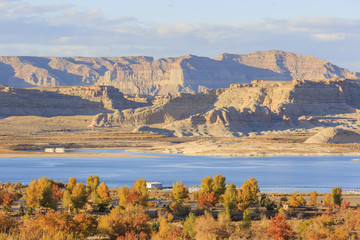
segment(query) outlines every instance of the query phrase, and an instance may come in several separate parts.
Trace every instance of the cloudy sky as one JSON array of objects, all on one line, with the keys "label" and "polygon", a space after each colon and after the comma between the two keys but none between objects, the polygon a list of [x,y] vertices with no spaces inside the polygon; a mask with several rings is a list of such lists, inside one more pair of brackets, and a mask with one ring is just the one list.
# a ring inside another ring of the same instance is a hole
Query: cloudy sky
[{"label": "cloudy sky", "polygon": [[189,54],[214,58],[221,53],[249,53],[254,51],[276,49],[294,52],[304,55],[312,54],[316,57],[327,60],[339,66],[347,68],[352,71],[360,71],[360,27],[360,0],[234,0],[125,0],[0,0],[0,55],[65,56],[118,56],[141,55],[152,56],[156,58],[177,56]]}]

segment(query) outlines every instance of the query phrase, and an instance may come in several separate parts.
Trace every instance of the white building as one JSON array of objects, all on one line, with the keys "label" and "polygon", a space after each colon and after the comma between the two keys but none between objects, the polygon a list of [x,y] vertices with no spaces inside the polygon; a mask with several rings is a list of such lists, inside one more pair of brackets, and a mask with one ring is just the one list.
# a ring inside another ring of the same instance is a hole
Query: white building
[{"label": "white building", "polygon": [[163,186],[161,182],[147,182],[146,184],[147,188],[151,189],[156,188],[162,188]]}]

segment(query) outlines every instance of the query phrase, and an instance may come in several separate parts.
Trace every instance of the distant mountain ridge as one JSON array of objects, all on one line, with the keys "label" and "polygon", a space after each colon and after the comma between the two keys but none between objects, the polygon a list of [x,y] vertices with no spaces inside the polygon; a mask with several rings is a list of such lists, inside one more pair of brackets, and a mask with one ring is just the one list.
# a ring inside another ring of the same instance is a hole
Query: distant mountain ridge
[{"label": "distant mountain ridge", "polygon": [[360,73],[353,72],[312,56],[302,56],[298,54],[276,50],[269,51],[259,51],[248,54],[221,54],[214,59],[189,55],[173,58],[164,58],[155,60],[151,57],[142,56],[128,57],[0,57],[0,84],[14,87],[55,86],[104,85],[113,86],[126,94],[139,94],[158,95],[175,94],[179,92],[190,92],[210,88],[226,88],[235,83],[249,83],[254,80],[273,80],[290,81],[294,79],[309,79],[307,80],[338,78],[356,79],[360,78]]}]

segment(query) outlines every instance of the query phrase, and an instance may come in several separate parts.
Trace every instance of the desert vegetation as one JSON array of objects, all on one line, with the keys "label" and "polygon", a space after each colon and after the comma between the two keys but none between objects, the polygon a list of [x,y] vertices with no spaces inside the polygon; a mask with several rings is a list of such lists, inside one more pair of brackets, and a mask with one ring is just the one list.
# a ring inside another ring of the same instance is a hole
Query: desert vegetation
[{"label": "desert vegetation", "polygon": [[109,189],[105,182],[101,182],[98,176],[90,175],[85,184],[72,177],[65,183],[42,177],[32,181],[29,185],[14,183],[1,184],[0,193],[0,239],[84,239],[91,237],[98,239],[119,239],[123,240],[150,239],[206,239],[358,239],[360,235],[360,210],[355,206],[351,206],[343,200],[343,193],[340,187],[333,188],[331,193],[324,195],[316,192],[306,193],[295,192],[287,196],[274,196],[274,194],[260,194],[257,179],[252,178],[245,180],[241,187],[226,181],[226,177],[220,174],[201,178],[200,187],[190,189],[180,181],[174,182],[171,189],[148,189],[145,178],[137,179],[133,185]]}]

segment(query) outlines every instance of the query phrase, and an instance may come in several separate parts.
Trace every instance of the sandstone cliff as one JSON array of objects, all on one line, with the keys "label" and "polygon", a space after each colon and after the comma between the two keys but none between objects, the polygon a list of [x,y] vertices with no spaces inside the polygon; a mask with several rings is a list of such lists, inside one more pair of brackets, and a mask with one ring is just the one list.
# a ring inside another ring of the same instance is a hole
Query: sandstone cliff
[{"label": "sandstone cliff", "polygon": [[156,60],[150,57],[114,57],[102,58],[68,57],[0,57],[0,84],[17,87],[44,86],[108,85],[115,86],[122,92],[126,94],[175,95],[179,92],[192,92],[205,89],[227,88],[234,83],[249,83],[254,80],[273,80],[290,81],[294,79],[310,79],[343,78],[356,79],[360,77],[359,73],[350,72],[346,69],[338,67],[324,60],[318,59],[310,55],[305,57],[295,53],[275,51],[261,51],[248,54],[222,54],[214,59],[189,55],[173,58],[164,58]]},{"label": "sandstone cliff", "polygon": [[56,87],[52,88],[45,87],[39,88],[21,89],[0,85],[0,117],[29,115],[42,116],[47,116],[86,115],[95,115],[101,113],[111,113],[119,109],[134,108],[147,105],[130,101],[124,98],[123,94],[117,89],[113,87],[97,86]]},{"label": "sandstone cliff", "polygon": [[224,136],[230,135],[239,136],[249,132],[256,131],[274,130],[301,127],[309,128],[329,124],[326,120],[326,116],[330,114],[346,114],[359,112],[360,106],[360,81],[340,79],[338,80],[294,80],[290,82],[274,81],[254,81],[250,84],[233,84],[230,88],[198,93],[182,93],[165,104],[129,110],[119,111],[113,114],[101,114],[94,118],[93,126],[135,126],[150,125],[170,131],[178,136],[199,135]]}]

